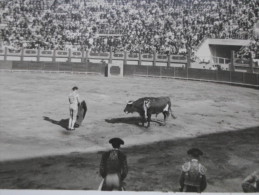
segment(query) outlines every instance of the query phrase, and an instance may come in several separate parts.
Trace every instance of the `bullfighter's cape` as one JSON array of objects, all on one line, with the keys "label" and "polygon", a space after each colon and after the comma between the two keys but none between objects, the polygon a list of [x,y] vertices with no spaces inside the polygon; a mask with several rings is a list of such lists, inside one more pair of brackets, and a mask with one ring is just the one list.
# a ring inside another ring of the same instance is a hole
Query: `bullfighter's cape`
[{"label": "bullfighter's cape", "polygon": [[78,109],[77,118],[75,125],[78,127],[81,126],[83,120],[84,120],[87,110],[87,106],[85,101],[82,101],[80,105],[79,103]]}]

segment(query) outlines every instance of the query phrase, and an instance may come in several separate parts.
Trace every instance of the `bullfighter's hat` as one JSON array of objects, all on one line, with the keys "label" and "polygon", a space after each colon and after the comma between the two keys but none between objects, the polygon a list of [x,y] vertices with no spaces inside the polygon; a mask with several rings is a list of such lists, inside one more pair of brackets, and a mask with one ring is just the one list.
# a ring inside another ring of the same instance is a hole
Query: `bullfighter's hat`
[{"label": "bullfighter's hat", "polygon": [[202,155],[203,155],[203,153],[200,149],[196,148],[192,148],[188,150],[187,153],[189,155],[190,155],[194,157],[198,157]]},{"label": "bullfighter's hat", "polygon": [[120,145],[124,145],[124,141],[122,139],[118,138],[113,138],[109,140],[109,143],[113,145],[113,147],[116,146],[114,147],[119,147]]},{"label": "bullfighter's hat", "polygon": [[74,91],[74,90],[78,90],[78,88],[79,87],[75,86],[71,89]]}]

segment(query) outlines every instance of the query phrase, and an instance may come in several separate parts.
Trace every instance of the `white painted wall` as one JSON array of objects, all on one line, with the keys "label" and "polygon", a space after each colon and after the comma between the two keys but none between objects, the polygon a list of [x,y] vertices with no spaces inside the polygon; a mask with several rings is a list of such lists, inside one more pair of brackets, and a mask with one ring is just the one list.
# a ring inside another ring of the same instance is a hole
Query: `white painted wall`
[{"label": "white painted wall", "polygon": [[198,49],[196,53],[196,55],[201,61],[205,60],[203,61],[209,61],[211,58],[211,52],[209,46],[209,40],[211,39],[205,39],[205,40]]},{"label": "white painted wall", "polygon": [[37,61],[37,57],[24,57],[24,61]]},{"label": "white painted wall", "polygon": [[145,61],[147,62],[142,61],[141,64],[141,65],[146,66],[153,66],[153,62],[151,62]]},{"label": "white painted wall", "polygon": [[210,45],[218,45],[235,46],[245,46],[249,45],[250,41],[251,40],[247,40],[231,39],[205,39],[205,40],[201,45],[196,52],[196,55],[202,62],[203,60],[207,62],[207,61],[211,60],[211,58],[213,54],[209,46]]},{"label": "white painted wall", "polygon": [[127,65],[138,65],[138,61],[127,61]]},{"label": "white painted wall", "polygon": [[167,66],[167,63],[161,62],[156,62],[156,66]]}]

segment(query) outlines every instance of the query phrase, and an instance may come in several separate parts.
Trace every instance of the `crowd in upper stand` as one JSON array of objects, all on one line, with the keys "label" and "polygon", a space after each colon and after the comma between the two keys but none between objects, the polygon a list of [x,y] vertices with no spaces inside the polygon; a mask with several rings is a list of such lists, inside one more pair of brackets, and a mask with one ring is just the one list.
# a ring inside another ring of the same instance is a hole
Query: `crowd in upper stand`
[{"label": "crowd in upper stand", "polygon": [[184,52],[188,49],[195,49],[205,37],[231,39],[250,39],[255,43],[253,49],[257,49],[258,41],[253,35],[253,27],[259,16],[259,0],[98,0],[94,1],[86,0],[7,0],[2,0],[0,3],[0,17],[2,45],[14,49],[25,48],[58,49],[65,50],[69,48],[76,50],[86,49],[99,52],[114,51],[123,51],[148,53],[152,52],[177,54]]}]

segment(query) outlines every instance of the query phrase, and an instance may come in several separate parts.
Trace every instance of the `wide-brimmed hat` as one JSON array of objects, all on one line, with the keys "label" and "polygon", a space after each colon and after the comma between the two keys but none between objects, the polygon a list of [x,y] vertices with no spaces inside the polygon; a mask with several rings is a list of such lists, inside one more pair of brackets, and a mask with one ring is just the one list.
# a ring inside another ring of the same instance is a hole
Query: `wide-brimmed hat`
[{"label": "wide-brimmed hat", "polygon": [[199,157],[199,156],[203,155],[203,153],[200,149],[196,148],[192,148],[188,150],[187,153],[187,154],[195,157]]},{"label": "wide-brimmed hat", "polygon": [[78,90],[78,88],[79,87],[75,86],[71,89],[74,91],[74,90]]},{"label": "wide-brimmed hat", "polygon": [[119,145],[117,146],[124,145],[124,141],[120,138],[116,138],[118,137],[114,138],[113,138],[109,140],[109,143],[113,145]]}]

